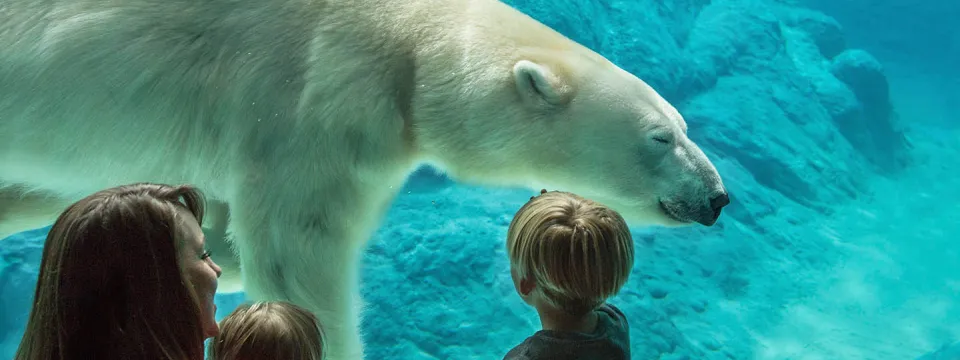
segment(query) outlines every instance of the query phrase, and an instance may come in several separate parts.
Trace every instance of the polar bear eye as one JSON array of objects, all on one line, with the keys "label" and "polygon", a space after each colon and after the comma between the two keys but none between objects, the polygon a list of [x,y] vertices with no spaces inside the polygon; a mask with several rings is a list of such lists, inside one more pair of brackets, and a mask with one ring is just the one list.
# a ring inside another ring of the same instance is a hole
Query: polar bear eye
[{"label": "polar bear eye", "polygon": [[670,144],[670,139],[664,136],[654,136],[653,139],[655,141],[662,144]]}]

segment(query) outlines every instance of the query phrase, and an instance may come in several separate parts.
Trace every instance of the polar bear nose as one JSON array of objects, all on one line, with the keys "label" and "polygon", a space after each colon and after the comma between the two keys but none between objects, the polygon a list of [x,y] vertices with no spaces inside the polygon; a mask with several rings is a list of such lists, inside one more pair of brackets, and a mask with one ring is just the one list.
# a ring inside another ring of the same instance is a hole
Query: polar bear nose
[{"label": "polar bear nose", "polygon": [[720,215],[723,207],[724,207],[730,204],[730,200],[727,192],[724,192],[715,196],[710,199],[710,207],[713,213],[712,218],[710,222],[711,225],[716,222]]},{"label": "polar bear nose", "polygon": [[730,204],[730,200],[727,192],[724,191],[719,194],[711,197],[709,203],[709,207],[700,212],[699,220],[695,220],[699,223],[706,226],[711,226],[716,223],[721,213],[722,208]]},{"label": "polar bear nose", "polygon": [[730,204],[729,195],[725,192],[713,197],[710,201],[710,205],[714,212],[719,215],[722,208]]}]

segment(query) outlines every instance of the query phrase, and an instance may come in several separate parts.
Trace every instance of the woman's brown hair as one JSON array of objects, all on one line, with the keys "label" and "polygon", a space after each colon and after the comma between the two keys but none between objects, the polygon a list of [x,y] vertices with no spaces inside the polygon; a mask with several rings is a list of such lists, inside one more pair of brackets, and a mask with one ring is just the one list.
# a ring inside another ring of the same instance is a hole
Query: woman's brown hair
[{"label": "woman's brown hair", "polygon": [[203,360],[203,334],[197,297],[184,279],[179,256],[186,235],[178,210],[187,210],[202,224],[204,204],[203,194],[191,187],[140,183],[102,190],[71,205],[60,215],[50,230],[44,245],[40,271],[32,309],[20,346],[15,356],[16,360],[166,359],[187,360]]},{"label": "woman's brown hair", "polygon": [[210,360],[242,360],[265,359],[303,360],[320,360],[324,358],[323,347],[324,334],[316,317],[308,311],[289,302],[275,301],[242,304],[220,322],[220,334],[214,338],[209,349]]}]

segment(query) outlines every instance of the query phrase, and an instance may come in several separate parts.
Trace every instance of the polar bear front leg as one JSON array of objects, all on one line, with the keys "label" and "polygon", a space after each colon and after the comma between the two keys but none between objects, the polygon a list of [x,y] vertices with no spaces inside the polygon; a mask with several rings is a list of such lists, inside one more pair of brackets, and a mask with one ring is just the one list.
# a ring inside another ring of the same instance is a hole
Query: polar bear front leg
[{"label": "polar bear front leg", "polygon": [[229,209],[225,203],[207,196],[205,214],[202,224],[202,230],[206,238],[206,247],[213,255],[215,261],[222,268],[223,272],[219,280],[218,292],[225,293],[234,292],[243,290],[239,258],[232,246],[227,231],[229,216]]},{"label": "polar bear front leg", "polygon": [[240,258],[244,287],[250,300],[286,300],[302,306],[316,314],[324,331],[326,340],[325,351],[329,360],[363,360],[363,349],[360,332],[359,268],[364,245],[381,215],[369,192],[351,191],[356,186],[329,184],[330,191],[299,189],[279,189],[275,186],[243,186],[230,203],[231,215],[231,228]]},{"label": "polar bear front leg", "polygon": [[[242,250],[240,256],[245,291],[251,300],[280,300],[289,301],[307,309],[316,315],[325,335],[324,351],[328,360],[363,360],[363,349],[360,331],[360,306],[358,272],[361,253],[355,246],[347,246],[343,240],[326,240],[305,229],[289,231],[277,231],[275,235],[290,240],[311,239],[316,241],[308,244],[292,244],[286,249],[267,248]],[[259,231],[243,232],[251,237],[264,239],[267,235]]]}]

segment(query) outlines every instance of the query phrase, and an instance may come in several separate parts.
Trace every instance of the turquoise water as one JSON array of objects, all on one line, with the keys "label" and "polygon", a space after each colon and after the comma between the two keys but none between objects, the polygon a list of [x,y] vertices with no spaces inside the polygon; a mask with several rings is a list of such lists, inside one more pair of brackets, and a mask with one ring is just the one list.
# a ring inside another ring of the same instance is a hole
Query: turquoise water
[{"label": "turquoise water", "polygon": [[[634,228],[639,257],[633,274],[622,294],[611,300],[630,317],[633,359],[960,359],[960,327],[960,249],[960,120],[953,110],[960,98],[960,34],[950,22],[960,17],[960,4],[954,1],[794,0],[636,0],[626,1],[510,1],[514,6],[600,53],[649,82],[679,109],[690,125],[690,135],[716,164],[733,198],[717,226],[676,229]],[[510,215],[533,193],[530,189],[496,189],[457,184],[424,169],[412,177],[368,248],[363,266],[364,326],[368,359],[496,359],[540,327],[535,313],[514,295],[502,245]],[[35,281],[45,227],[0,240],[0,358],[10,358],[21,336]],[[244,294],[219,294],[220,317],[231,311]]]}]

